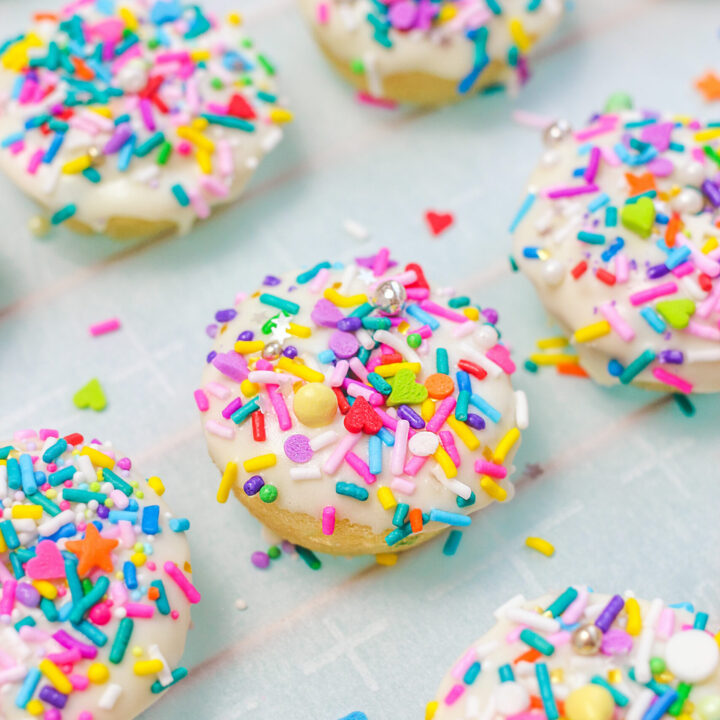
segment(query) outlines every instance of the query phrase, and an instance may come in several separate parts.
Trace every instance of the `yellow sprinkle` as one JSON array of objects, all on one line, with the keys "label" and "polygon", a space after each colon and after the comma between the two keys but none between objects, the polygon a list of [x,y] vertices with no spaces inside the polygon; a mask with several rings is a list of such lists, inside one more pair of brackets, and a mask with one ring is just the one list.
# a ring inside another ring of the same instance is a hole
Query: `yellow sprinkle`
[{"label": "yellow sprinkle", "polygon": [[451,428],[470,451],[475,451],[480,445],[480,441],[471,430],[465,423],[458,421],[453,415],[449,415],[446,421]]},{"label": "yellow sprinkle", "polygon": [[500,441],[496,447],[493,455],[494,459],[497,464],[503,464],[507,456],[510,451],[520,438],[520,430],[516,427],[508,431]]},{"label": "yellow sprinkle", "polygon": [[607,677],[609,683],[614,685],[620,683],[622,680],[622,673],[619,669],[615,668],[608,671]]},{"label": "yellow sprinkle", "polygon": [[468,306],[463,308],[462,312],[469,320],[474,321],[478,321],[480,314],[478,308],[472,306]]},{"label": "yellow sprinkle", "polygon": [[705,243],[702,248],[702,253],[707,254],[718,248],[719,243],[716,237],[710,237]]},{"label": "yellow sprinkle", "polygon": [[390,377],[396,375],[400,370],[407,369],[411,370],[413,373],[418,374],[421,369],[421,363],[405,362],[402,363],[391,363],[383,365],[379,365],[375,368],[375,372],[379,375],[384,378]]},{"label": "yellow sprinkle", "polygon": [[266,454],[257,456],[244,461],[243,466],[244,470],[249,473],[258,472],[273,466],[277,463],[277,456],[273,453],[268,453]]},{"label": "yellow sprinkle", "polygon": [[409,328],[410,328],[410,324],[406,321],[401,321],[403,322],[400,322],[396,329],[400,334],[406,334]]},{"label": "yellow sprinkle", "polygon": [[666,671],[656,674],[655,679],[660,683],[665,684],[669,684],[673,682],[675,678],[674,674],[671,672],[666,670]]},{"label": "yellow sprinkle", "polygon": [[197,49],[190,52],[190,55],[193,62],[198,62],[210,60],[212,54],[207,50]]},{"label": "yellow sprinkle", "polygon": [[227,22],[232,25],[238,25],[242,24],[242,17],[239,13],[235,12],[230,12],[227,16]]},{"label": "yellow sprinkle", "polygon": [[398,555],[397,553],[380,553],[375,556],[376,562],[381,565],[386,566],[393,566],[397,563]]},{"label": "yellow sprinkle", "polygon": [[162,661],[158,659],[150,659],[152,660],[139,661],[134,664],[133,668],[135,675],[144,676],[156,674],[162,671],[164,666]]},{"label": "yellow sprinkle", "polygon": [[133,646],[132,651],[131,651],[134,657],[141,657],[143,654],[143,649],[139,646]]},{"label": "yellow sprinkle", "polygon": [[55,689],[64,694],[69,694],[73,691],[73,687],[66,675],[62,672],[58,666],[49,659],[45,658],[39,662],[38,668],[42,673],[55,688]]},{"label": "yellow sprinkle", "polygon": [[552,683],[564,683],[564,668],[557,668],[550,672],[550,678]]},{"label": "yellow sprinkle", "polygon": [[489,476],[483,475],[480,479],[480,486],[489,496],[501,503],[507,499],[507,491],[503,488]]},{"label": "yellow sprinkle", "polygon": [[112,111],[106,106],[92,106],[87,109],[99,115],[111,119],[113,116]]},{"label": "yellow sprinkle", "polygon": [[178,136],[191,142],[199,148],[204,150],[209,153],[213,153],[215,149],[214,143],[195,128],[187,126],[180,126],[175,130]]},{"label": "yellow sprinkle", "polygon": [[153,491],[159,496],[163,495],[165,491],[165,487],[161,479],[157,476],[153,476],[148,479],[148,484]]},{"label": "yellow sprinkle", "polygon": [[434,459],[438,462],[447,478],[450,479],[457,477],[457,468],[446,450],[441,445],[440,444],[433,455]]},{"label": "yellow sprinkle", "polygon": [[589,342],[609,334],[611,330],[610,324],[607,320],[603,320],[583,327],[575,331],[574,336],[574,340],[579,343]]},{"label": "yellow sprinkle", "polygon": [[271,121],[278,124],[284,124],[293,121],[293,113],[287,109],[279,108],[274,108],[270,110],[269,116]]},{"label": "yellow sprinkle", "polygon": [[446,22],[454,18],[457,14],[457,7],[453,5],[444,5],[441,9],[438,15],[438,19],[440,23]]},{"label": "yellow sprinkle", "polygon": [[107,455],[89,446],[85,446],[79,454],[87,456],[95,467],[113,469],[115,465],[115,460]]},{"label": "yellow sprinkle", "polygon": [[521,53],[525,53],[529,51],[532,46],[533,42],[532,38],[526,33],[522,22],[519,18],[515,17],[510,19],[509,24],[510,33],[514,42],[517,46]]},{"label": "yellow sprinkle", "polygon": [[242,381],[240,386],[241,392],[247,397],[252,397],[256,395],[259,391],[259,384],[253,383],[247,379]]},{"label": "yellow sprinkle", "polygon": [[696,133],[694,137],[695,141],[701,143],[709,141],[716,139],[720,136],[720,128],[707,128],[709,129],[702,130]]},{"label": "yellow sprinkle", "polygon": [[288,326],[287,330],[291,335],[302,338],[307,338],[311,336],[312,332],[311,327],[304,326],[291,322]]},{"label": "yellow sprinkle", "polygon": [[554,546],[548,541],[539,537],[528,536],[525,541],[526,546],[539,552],[547,557],[553,556],[555,552]]},{"label": "yellow sprinkle", "polygon": [[29,33],[23,40],[10,47],[2,56],[2,64],[5,68],[19,72],[27,65],[29,61],[28,50],[32,47],[42,47],[43,43],[36,33]]},{"label": "yellow sprinkle", "polygon": [[130,560],[136,567],[142,567],[145,563],[147,559],[146,555],[142,552],[138,552],[131,555]]},{"label": "yellow sprinkle", "polygon": [[110,672],[108,667],[104,664],[100,662],[97,662],[90,665],[88,669],[88,679],[94,684],[104,684],[110,678]]},{"label": "yellow sprinkle", "polygon": [[27,519],[40,520],[43,514],[43,508],[38,505],[16,505],[12,507],[11,513],[12,519]]},{"label": "yellow sprinkle", "polygon": [[196,153],[195,157],[198,164],[202,172],[207,175],[212,174],[213,169],[211,156],[206,150],[199,148]]},{"label": "yellow sprinkle", "polygon": [[75,174],[80,173],[91,166],[92,161],[90,157],[85,154],[65,163],[61,169],[64,174]]},{"label": "yellow sprinkle", "polygon": [[57,597],[58,593],[57,587],[48,581],[42,580],[34,580],[32,583],[33,587],[37,590],[40,595],[46,599],[53,600]]},{"label": "yellow sprinkle", "polygon": [[424,421],[427,422],[432,418],[435,413],[435,402],[431,398],[427,398],[421,405],[421,415]]},{"label": "yellow sprinkle", "polygon": [[537,365],[544,366],[556,365],[562,363],[566,363],[579,364],[579,356],[577,355],[561,353],[532,353],[529,359]]},{"label": "yellow sprinkle", "polygon": [[537,347],[544,350],[548,349],[552,349],[565,347],[569,344],[567,338],[560,336],[555,337],[543,338],[536,342]]},{"label": "yellow sprinkle", "polygon": [[124,21],[126,25],[129,30],[134,31],[138,28],[138,23],[137,19],[130,9],[126,7],[121,7],[119,10],[119,14],[120,18]]},{"label": "yellow sprinkle", "polygon": [[425,720],[433,720],[434,717],[438,708],[438,701],[433,700],[429,702],[426,706],[425,713]]},{"label": "yellow sprinkle", "polygon": [[390,488],[384,486],[380,486],[377,491],[377,496],[383,508],[383,509],[387,510],[397,506],[397,502]]},{"label": "yellow sprinkle", "polygon": [[3,535],[0,532],[0,553],[5,553],[8,549]]},{"label": "yellow sprinkle", "polygon": [[227,464],[223,473],[216,497],[217,501],[224,504],[228,500],[230,492],[237,478],[237,463],[230,461]]},{"label": "yellow sprinkle", "polygon": [[288,357],[282,356],[277,363],[277,367],[293,375],[309,382],[324,382],[325,378],[322,373],[309,367],[294,361]]},{"label": "yellow sprinkle", "polygon": [[634,598],[629,598],[625,604],[625,610],[627,614],[627,619],[626,632],[633,636],[639,636],[642,629],[642,622],[640,609],[638,601]]},{"label": "yellow sprinkle", "polygon": [[206,118],[202,117],[195,117],[191,122],[191,127],[196,130],[203,131],[209,126],[209,122]]},{"label": "yellow sprinkle", "polygon": [[235,342],[234,349],[236,353],[243,354],[248,354],[260,352],[264,349],[265,345],[264,341],[260,340],[245,341],[239,340]]},{"label": "yellow sprinkle", "polygon": [[367,296],[364,294],[358,294],[350,296],[340,294],[338,291],[333,288],[327,288],[324,292],[324,297],[338,307],[352,307],[361,305],[367,301]]},{"label": "yellow sprinkle", "polygon": [[44,705],[38,698],[34,698],[29,701],[25,707],[25,709],[30,715],[35,716],[40,716],[44,711]]}]

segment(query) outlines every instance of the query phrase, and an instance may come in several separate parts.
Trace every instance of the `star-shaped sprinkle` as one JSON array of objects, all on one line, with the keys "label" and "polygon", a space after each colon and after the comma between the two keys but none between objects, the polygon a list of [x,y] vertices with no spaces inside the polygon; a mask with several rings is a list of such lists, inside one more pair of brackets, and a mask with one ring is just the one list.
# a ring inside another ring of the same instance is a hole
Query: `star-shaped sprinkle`
[{"label": "star-shaped sprinkle", "polygon": [[87,576],[93,569],[98,568],[108,573],[112,572],[114,568],[111,556],[112,550],[118,545],[120,541],[103,538],[95,525],[91,523],[87,525],[85,537],[83,540],[66,542],[66,549],[77,556],[79,561],[77,569],[79,577]]},{"label": "star-shaped sprinkle", "polygon": [[720,78],[714,71],[709,71],[695,81],[695,86],[704,97],[706,101],[715,101],[720,100]]},{"label": "star-shaped sprinkle", "polygon": [[365,268],[359,268],[357,275],[358,279],[362,282],[367,286],[372,284],[377,280],[373,274],[369,269]]},{"label": "star-shaped sprinkle", "polygon": [[647,172],[638,176],[626,172],[625,176],[629,186],[629,195],[632,196],[638,195],[651,190],[656,190],[655,179],[651,172]]}]

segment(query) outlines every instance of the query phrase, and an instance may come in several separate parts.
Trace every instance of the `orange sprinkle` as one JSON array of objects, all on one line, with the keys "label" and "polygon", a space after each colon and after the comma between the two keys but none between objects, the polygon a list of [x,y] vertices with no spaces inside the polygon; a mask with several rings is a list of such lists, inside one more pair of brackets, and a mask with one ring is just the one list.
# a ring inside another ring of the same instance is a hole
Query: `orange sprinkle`
[{"label": "orange sprinkle", "polygon": [[411,527],[412,531],[415,533],[420,532],[423,528],[422,511],[418,508],[414,508],[408,513],[408,517]]},{"label": "orange sprinkle", "polygon": [[59,18],[57,14],[49,12],[39,12],[33,14],[33,20],[36,22],[47,20],[58,22]]},{"label": "orange sprinkle", "polygon": [[440,373],[436,373],[427,377],[424,384],[428,391],[429,397],[436,400],[443,399],[451,395],[454,390],[454,383],[451,377],[445,374]]},{"label": "orange sprinkle", "polygon": [[541,698],[537,696],[533,695],[530,698],[530,707],[533,709],[544,709],[544,705]]},{"label": "orange sprinkle", "polygon": [[536,661],[541,655],[539,651],[533,648],[532,648],[527,651],[513,660],[513,664],[516,664],[520,662],[527,662],[531,663]]},{"label": "orange sprinkle", "polygon": [[638,176],[626,172],[625,176],[629,186],[629,192],[630,196],[638,195],[651,190],[656,190],[655,179],[652,173],[648,172]]},{"label": "orange sprinkle", "polygon": [[556,366],[558,374],[566,375],[570,375],[578,377],[582,377],[586,378],[589,377],[586,371],[580,366],[574,363],[558,363]]},{"label": "orange sprinkle", "polygon": [[159,590],[156,586],[151,586],[148,590],[148,599],[153,601],[158,599],[160,596]]},{"label": "orange sprinkle", "polygon": [[681,230],[682,224],[680,217],[677,213],[673,213],[666,229],[665,238],[666,245],[669,247],[673,247],[675,245],[677,233]]},{"label": "orange sprinkle", "polygon": [[75,72],[77,76],[84,80],[91,80],[95,78],[95,73],[85,64],[83,60],[75,56],[70,56],[70,59],[75,69]]}]

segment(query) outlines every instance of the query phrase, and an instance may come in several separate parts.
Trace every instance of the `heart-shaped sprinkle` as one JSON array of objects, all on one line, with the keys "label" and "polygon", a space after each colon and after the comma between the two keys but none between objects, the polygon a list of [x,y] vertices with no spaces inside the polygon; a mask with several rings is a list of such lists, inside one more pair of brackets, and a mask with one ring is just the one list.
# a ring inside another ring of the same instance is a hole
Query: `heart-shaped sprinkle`
[{"label": "heart-shaped sprinkle", "polygon": [[431,232],[436,237],[453,224],[454,219],[452,213],[438,213],[433,211],[429,211],[425,213],[425,218]]},{"label": "heart-shaped sprinkle", "polygon": [[49,540],[44,540],[38,543],[36,550],[36,556],[30,559],[25,566],[25,571],[28,577],[34,580],[52,580],[64,578],[66,577],[64,561],[60,551],[55,543]]},{"label": "heart-shaped sprinkle", "polygon": [[321,298],[316,303],[311,313],[311,319],[315,324],[320,326],[334,328],[337,324],[344,316],[337,306],[325,298]]},{"label": "heart-shaped sprinkle", "polygon": [[212,361],[213,366],[221,372],[225,376],[237,382],[241,382],[247,378],[248,373],[246,359],[241,355],[234,351],[230,351],[225,353],[218,353]]},{"label": "heart-shaped sprinkle", "polygon": [[429,289],[429,286],[424,274],[422,267],[416,263],[408,263],[405,268],[405,271],[412,271],[416,273],[416,278],[415,282],[406,285],[406,288],[420,288]]},{"label": "heart-shaped sprinkle", "polygon": [[401,369],[395,376],[392,382],[393,389],[387,400],[388,406],[395,406],[403,404],[418,404],[423,402],[428,396],[428,389],[415,381],[415,375],[410,369]]},{"label": "heart-shaped sprinkle", "polygon": [[375,435],[382,427],[382,420],[369,403],[369,402],[362,397],[358,397],[348,412],[345,416],[344,421],[345,428],[352,433],[356,433],[365,432],[366,434]]},{"label": "heart-shaped sprinkle", "polygon": [[657,303],[655,307],[656,311],[675,329],[683,329],[688,326],[690,318],[694,313],[696,308],[695,302],[689,299],[676,299],[678,300],[662,301]]},{"label": "heart-shaped sprinkle", "polygon": [[93,378],[84,386],[75,393],[73,397],[73,403],[79,409],[85,409],[89,408],[98,412],[103,410],[107,405],[107,401],[103,390],[97,378]]},{"label": "heart-shaped sprinkle", "polygon": [[650,236],[655,219],[655,208],[651,199],[647,197],[641,197],[636,203],[625,205],[621,212],[621,219],[623,226],[642,237],[647,238]]}]

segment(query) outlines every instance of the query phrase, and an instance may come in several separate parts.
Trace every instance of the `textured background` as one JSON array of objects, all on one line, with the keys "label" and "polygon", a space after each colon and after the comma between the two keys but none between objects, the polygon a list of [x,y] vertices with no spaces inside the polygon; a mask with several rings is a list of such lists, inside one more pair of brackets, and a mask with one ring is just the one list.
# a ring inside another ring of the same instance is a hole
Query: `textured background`
[{"label": "textured background", "polygon": [[[685,419],[672,400],[637,390],[607,390],[548,371],[534,377],[519,371],[516,383],[529,394],[532,420],[518,457],[517,499],[477,515],[453,559],[442,556],[442,539],[404,556],[395,568],[381,568],[368,559],[324,559],[321,571],[312,573],[299,558],[282,558],[264,573],[249,564],[250,552],[267,548],[256,523],[235,503],[216,505],[217,473],[207,458],[192,397],[210,343],[203,330],[217,308],[228,306],[238,291],[254,289],[264,274],[329,259],[346,260],[388,243],[398,259],[423,261],[433,277],[501,310],[501,326],[521,361],[548,329],[527,281],[508,272],[508,225],[524,193],[524,182],[541,149],[537,133],[511,121],[514,108],[568,118],[578,126],[618,88],[633,93],[639,105],[709,116],[690,80],[718,62],[720,7],[715,0],[588,0],[580,2],[535,64],[535,77],[517,101],[501,94],[435,112],[362,108],[321,60],[291,0],[248,0],[238,3],[251,33],[278,63],[283,89],[297,117],[284,142],[259,170],[244,201],[180,238],[130,246],[58,231],[40,241],[25,230],[33,206],[2,178],[0,190],[0,437],[24,427],[55,426],[112,439],[147,473],[163,477],[175,512],[191,517],[195,580],[204,595],[185,654],[192,675],[145,715],[150,720],[189,718],[334,720],[361,709],[373,720],[419,718],[446,668],[490,623],[490,611],[509,596],[585,581],[608,593],[633,588],[640,595],[694,600],[706,611],[719,611],[720,405],[717,396],[696,398],[697,416]],[[71,394],[95,375],[104,384],[110,407],[102,414],[75,411]],[[44,0],[0,0],[2,34],[20,30],[28,11],[46,7]],[[421,216],[429,208],[455,213],[456,225],[437,239],[430,237]],[[556,543],[557,555],[549,560],[523,547],[527,534],[541,534]],[[123,323],[121,332],[91,340],[86,326],[117,314]],[[346,217],[362,222],[373,235],[363,244],[341,229]],[[214,0],[213,9],[231,9],[228,0]],[[234,608],[238,597],[248,604],[244,612]]]}]

